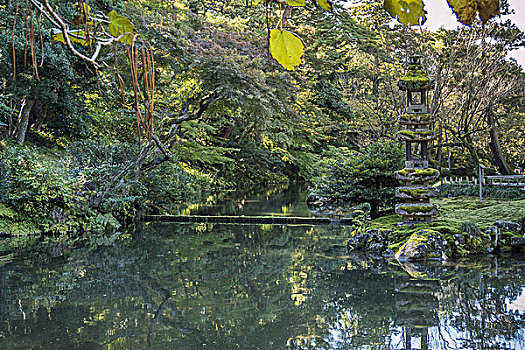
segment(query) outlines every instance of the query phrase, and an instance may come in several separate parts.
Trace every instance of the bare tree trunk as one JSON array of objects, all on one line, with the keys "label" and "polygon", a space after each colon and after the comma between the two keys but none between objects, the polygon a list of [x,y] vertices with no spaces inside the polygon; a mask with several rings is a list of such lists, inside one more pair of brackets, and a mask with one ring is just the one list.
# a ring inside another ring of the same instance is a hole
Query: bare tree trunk
[{"label": "bare tree trunk", "polygon": [[487,122],[489,126],[490,141],[489,145],[493,156],[494,163],[498,168],[501,174],[508,175],[512,173],[510,168],[508,165],[502,152],[497,129],[493,112],[491,109],[487,113]]},{"label": "bare tree trunk", "polygon": [[18,125],[16,137],[16,143],[20,145],[24,142],[26,135],[28,127],[30,114],[32,108],[35,103],[35,100],[29,99],[27,99],[19,120]]}]

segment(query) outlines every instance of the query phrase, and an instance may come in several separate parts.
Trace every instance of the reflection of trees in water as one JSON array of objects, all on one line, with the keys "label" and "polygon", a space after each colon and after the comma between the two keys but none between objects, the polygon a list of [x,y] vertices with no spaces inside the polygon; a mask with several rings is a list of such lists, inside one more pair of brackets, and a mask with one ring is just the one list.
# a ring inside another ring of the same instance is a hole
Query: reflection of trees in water
[{"label": "reflection of trees in water", "polygon": [[[489,265],[474,268],[434,265],[412,265],[408,270],[415,275],[415,269],[419,268],[419,277],[412,277],[397,267],[385,268],[366,260],[353,262],[348,266],[354,266],[354,270],[346,271],[343,277],[359,282],[345,287],[346,296],[328,305],[335,315],[327,327],[330,331],[328,338],[333,348],[354,349],[364,348],[381,349],[525,349],[525,339],[523,339],[525,314],[509,313],[506,309],[507,302],[516,298],[521,291],[524,284],[524,276],[512,272],[513,262],[508,263],[496,273]],[[367,275],[371,275],[374,280],[370,281]]]},{"label": "reflection of trees in water", "polygon": [[[520,349],[525,348],[525,340],[516,336],[520,330],[525,329],[525,315],[507,311],[508,302],[515,299],[521,291],[524,284],[523,276],[516,273],[511,264],[507,264],[494,275],[490,273],[473,273],[466,275],[461,282],[455,282],[443,283],[440,295],[440,309],[447,315],[451,325],[455,328],[457,335],[464,348],[483,349]],[[493,260],[496,265],[497,260]]]},{"label": "reflection of trees in water", "polygon": [[[505,263],[496,274],[491,266],[485,264],[483,270],[426,265],[401,266],[339,256],[342,251],[332,247],[322,234],[337,235],[332,231],[315,228],[280,226],[202,225],[161,225],[148,227],[140,234],[124,239],[111,247],[94,251],[74,251],[68,259],[55,259],[43,254],[35,254],[23,263],[0,266],[0,348],[23,349],[52,341],[60,348],[95,348],[107,346],[118,349],[141,348],[200,348],[205,344],[214,349],[240,348],[279,349],[287,346],[291,349],[406,349],[414,343],[423,349],[439,339],[442,349],[458,347],[449,341],[460,335],[475,341],[465,348],[487,349],[503,347],[504,337],[513,338],[519,329],[524,329],[523,316],[506,313],[505,299],[514,299],[524,283],[524,277],[512,272],[513,263]],[[456,329],[452,334],[447,322]]]},{"label": "reflection of trees in water", "polygon": [[276,184],[263,187],[257,186],[239,191],[221,191],[209,196],[205,202],[201,204],[181,205],[180,213],[186,215],[192,214],[199,215],[273,215],[294,213],[292,216],[307,216],[311,213],[306,205],[306,197],[308,193],[307,186],[287,183],[285,184]]}]

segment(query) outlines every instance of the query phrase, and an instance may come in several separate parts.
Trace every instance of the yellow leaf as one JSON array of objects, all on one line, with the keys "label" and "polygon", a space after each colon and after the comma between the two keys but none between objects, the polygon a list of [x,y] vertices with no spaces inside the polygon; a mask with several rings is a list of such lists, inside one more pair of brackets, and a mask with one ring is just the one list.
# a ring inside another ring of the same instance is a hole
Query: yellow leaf
[{"label": "yellow leaf", "polygon": [[287,4],[290,6],[305,6],[305,0],[286,0]]},{"label": "yellow leaf", "polygon": [[285,69],[293,71],[295,67],[302,63],[302,59],[304,52],[304,45],[301,40],[297,36],[290,32],[277,29],[272,29],[270,33],[270,50],[271,54]]},{"label": "yellow leaf", "polygon": [[[85,39],[85,34],[84,30],[70,30],[68,33],[69,38],[72,43],[78,43],[84,46],[88,46],[89,44],[88,40]],[[51,32],[51,37],[53,41],[64,43],[66,42],[63,33],[60,29],[54,28],[53,28]]]},{"label": "yellow leaf", "polygon": [[110,20],[109,29],[110,34],[114,37],[118,37],[125,33],[131,33],[124,36],[118,40],[131,46],[133,39],[135,33],[136,35],[136,31],[130,20],[126,17],[118,15],[116,11],[112,10],[114,11],[109,12],[108,16]]},{"label": "yellow leaf", "polygon": [[252,5],[258,5],[266,2],[264,1],[266,0],[252,0]]},{"label": "yellow leaf", "polygon": [[426,12],[423,7],[424,7],[423,0],[384,0],[384,7],[389,13],[393,18],[397,18],[399,22],[400,22],[408,26],[422,24],[426,21]]},{"label": "yellow leaf", "polygon": [[478,12],[480,18],[483,23],[487,22],[489,19],[494,17],[500,14],[499,0],[447,0],[449,5],[452,9],[460,22],[466,25],[471,25],[475,19]]},{"label": "yellow leaf", "polygon": [[315,0],[316,3],[322,8],[327,11],[332,12],[333,12],[333,7],[332,3],[328,0]]}]

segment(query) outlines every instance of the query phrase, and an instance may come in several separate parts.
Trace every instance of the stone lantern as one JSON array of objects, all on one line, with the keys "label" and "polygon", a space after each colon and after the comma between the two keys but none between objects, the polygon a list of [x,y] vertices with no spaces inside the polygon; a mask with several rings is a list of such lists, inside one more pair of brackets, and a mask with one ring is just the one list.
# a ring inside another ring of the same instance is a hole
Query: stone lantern
[{"label": "stone lantern", "polygon": [[399,81],[398,85],[401,90],[406,91],[407,99],[407,106],[406,113],[399,116],[400,130],[397,137],[405,143],[406,155],[405,168],[396,172],[396,178],[405,182],[405,186],[396,188],[396,197],[403,198],[406,202],[396,205],[395,212],[403,216],[403,223],[412,224],[431,221],[431,217],[438,214],[439,208],[430,202],[430,198],[438,196],[438,190],[430,186],[430,181],[439,179],[439,170],[429,168],[429,158],[428,145],[436,136],[433,130],[434,119],[428,112],[428,91],[433,88],[434,82],[428,78],[422,65],[420,56],[410,56],[409,65],[405,76]]}]

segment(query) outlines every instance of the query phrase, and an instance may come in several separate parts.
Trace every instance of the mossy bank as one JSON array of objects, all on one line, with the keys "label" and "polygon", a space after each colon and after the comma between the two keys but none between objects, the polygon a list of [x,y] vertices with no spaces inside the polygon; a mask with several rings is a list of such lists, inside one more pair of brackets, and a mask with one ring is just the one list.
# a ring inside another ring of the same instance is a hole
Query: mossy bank
[{"label": "mossy bank", "polygon": [[513,250],[523,251],[521,244],[524,240],[525,200],[489,199],[484,199],[481,204],[476,197],[458,197],[432,201],[441,208],[440,215],[435,218],[432,223],[423,223],[416,225],[398,225],[402,220],[400,215],[388,215],[368,222],[353,229],[348,245],[348,250],[363,250],[373,254],[391,258],[395,257],[399,260],[422,260],[429,259],[446,260],[476,254],[486,254]]}]

